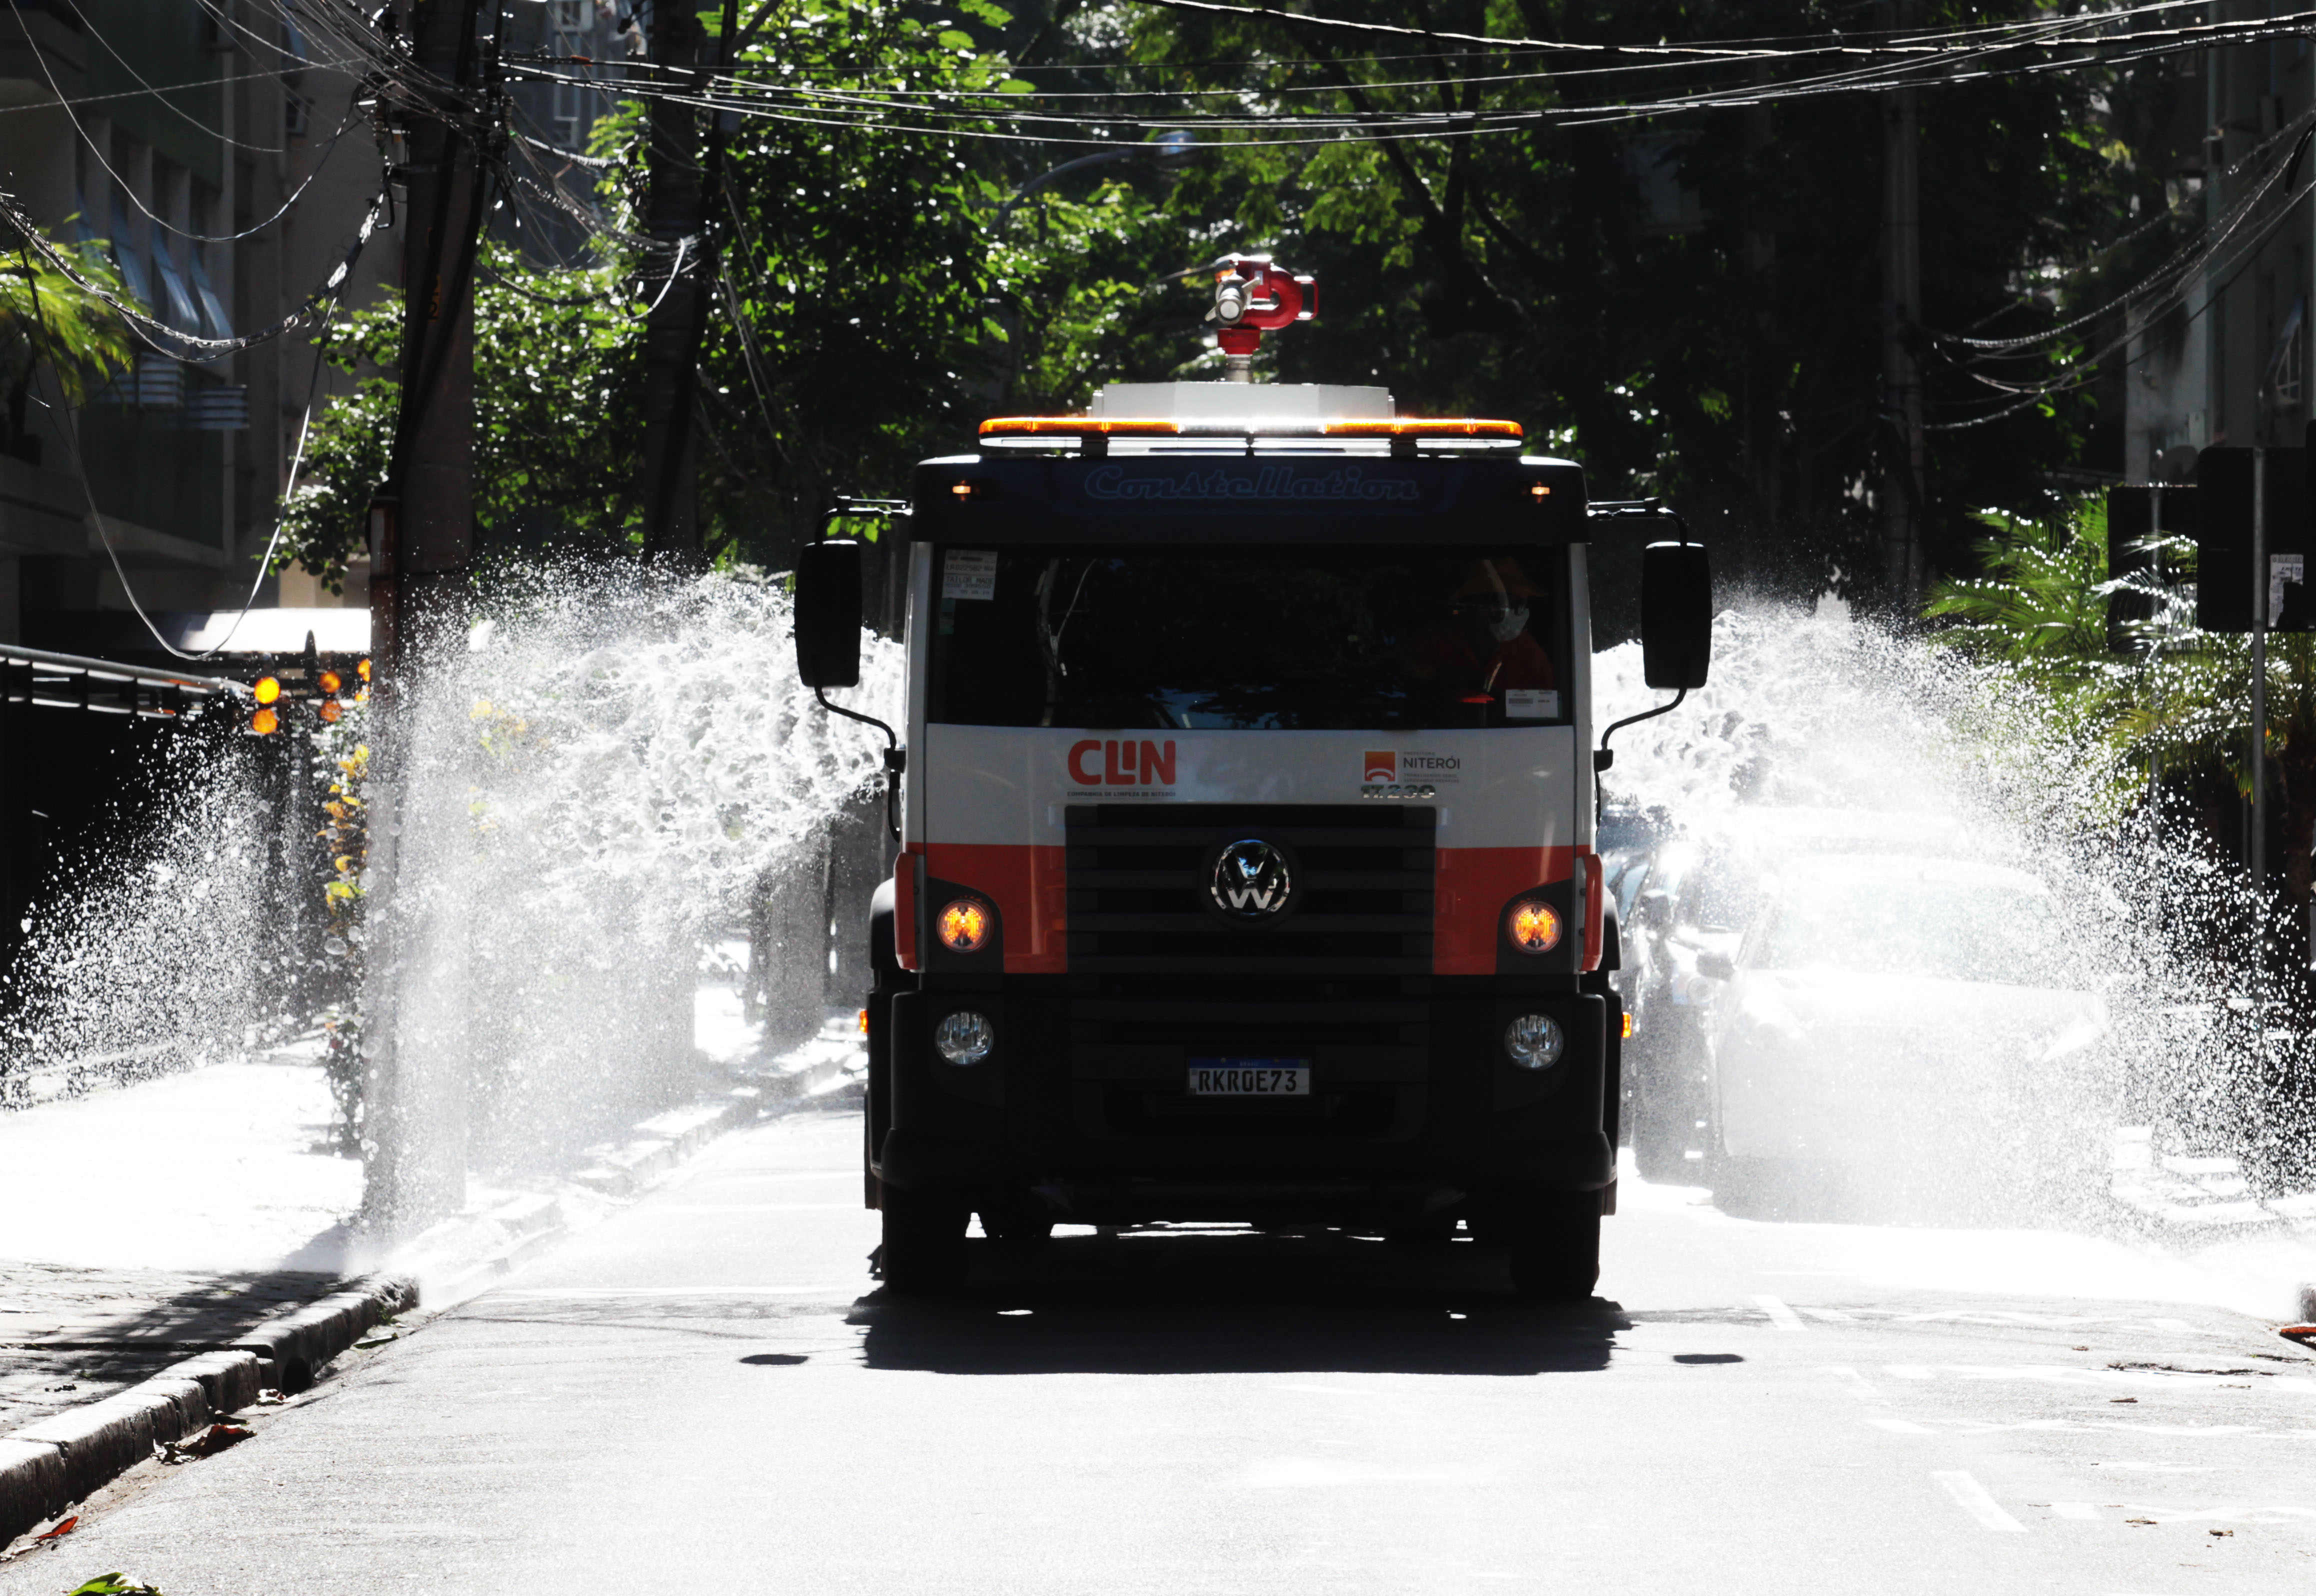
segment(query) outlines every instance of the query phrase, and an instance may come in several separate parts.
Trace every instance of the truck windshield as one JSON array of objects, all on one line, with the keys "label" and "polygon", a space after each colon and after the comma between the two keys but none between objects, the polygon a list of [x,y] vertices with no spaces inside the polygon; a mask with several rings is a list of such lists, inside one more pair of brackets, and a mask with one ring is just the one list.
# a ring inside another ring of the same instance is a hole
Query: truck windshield
[{"label": "truck windshield", "polygon": [[931,719],[952,724],[1197,729],[1422,729],[1565,724],[1570,711],[1565,553],[1556,548],[1176,548],[1089,550],[1049,548],[940,550],[933,580]]}]

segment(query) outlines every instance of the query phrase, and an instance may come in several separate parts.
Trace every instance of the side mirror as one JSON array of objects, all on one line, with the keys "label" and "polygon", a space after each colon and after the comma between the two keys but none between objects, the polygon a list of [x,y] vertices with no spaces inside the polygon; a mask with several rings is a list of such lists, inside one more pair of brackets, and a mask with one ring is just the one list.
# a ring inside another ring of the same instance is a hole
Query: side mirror
[{"label": "side mirror", "polygon": [[862,562],[858,540],[825,540],[803,546],[797,552],[794,588],[794,613],[798,674],[806,688],[851,687],[859,682],[862,608]]},{"label": "side mirror", "polygon": [[1703,545],[1662,542],[1648,545],[1643,553],[1642,595],[1642,632],[1644,682],[1650,689],[1695,690],[1706,685],[1711,649],[1712,594],[1708,557]]}]

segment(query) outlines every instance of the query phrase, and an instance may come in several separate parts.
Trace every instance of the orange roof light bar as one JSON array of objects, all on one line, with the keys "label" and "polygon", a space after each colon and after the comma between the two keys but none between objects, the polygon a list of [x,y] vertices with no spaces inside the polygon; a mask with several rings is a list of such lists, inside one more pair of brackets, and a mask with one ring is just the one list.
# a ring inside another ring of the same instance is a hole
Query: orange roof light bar
[{"label": "orange roof light bar", "polygon": [[1352,437],[1465,437],[1521,440],[1525,432],[1520,424],[1509,421],[1470,418],[1451,419],[1332,421],[1321,424],[1324,435]]},{"label": "orange roof light bar", "polygon": [[1476,418],[1309,421],[1283,417],[1223,420],[1062,416],[990,418],[980,424],[979,434],[985,438],[1039,436],[1243,436],[1256,435],[1396,438],[1471,438],[1516,441],[1524,438],[1524,430],[1518,422]]}]

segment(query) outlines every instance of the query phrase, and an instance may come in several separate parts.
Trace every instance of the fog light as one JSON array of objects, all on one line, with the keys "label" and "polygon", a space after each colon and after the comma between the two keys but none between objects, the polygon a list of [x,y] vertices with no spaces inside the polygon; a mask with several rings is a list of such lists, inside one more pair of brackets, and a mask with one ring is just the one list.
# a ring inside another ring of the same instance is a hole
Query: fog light
[{"label": "fog light", "polygon": [[1517,949],[1522,953],[1535,955],[1547,952],[1556,947],[1561,939],[1562,930],[1561,915],[1548,904],[1536,900],[1525,900],[1513,905],[1507,916],[1507,932]]},{"label": "fog light", "polygon": [[985,945],[990,932],[990,914],[985,905],[973,899],[960,899],[952,902],[942,910],[938,922],[938,933],[943,944],[953,951],[968,954],[978,950]]},{"label": "fog light", "polygon": [[984,1061],[994,1048],[994,1031],[991,1021],[984,1015],[972,1010],[950,1012],[939,1022],[934,1032],[934,1047],[946,1062],[956,1065],[969,1066]]},{"label": "fog light", "polygon": [[1504,1040],[1505,1050],[1516,1066],[1530,1070],[1540,1070],[1550,1067],[1561,1057],[1565,1041],[1561,1025],[1545,1014],[1526,1014],[1513,1021],[1505,1030]]}]

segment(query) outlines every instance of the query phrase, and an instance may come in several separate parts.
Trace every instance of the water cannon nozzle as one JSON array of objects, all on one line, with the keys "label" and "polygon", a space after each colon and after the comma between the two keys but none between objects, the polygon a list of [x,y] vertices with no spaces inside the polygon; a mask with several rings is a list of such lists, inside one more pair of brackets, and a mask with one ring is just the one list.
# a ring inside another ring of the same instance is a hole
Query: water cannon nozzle
[{"label": "water cannon nozzle", "polygon": [[1296,274],[1276,265],[1269,255],[1230,255],[1218,262],[1215,303],[1207,318],[1217,325],[1217,343],[1225,356],[1225,380],[1252,381],[1251,361],[1259,349],[1262,333],[1312,319],[1315,312],[1315,279],[1307,274]]}]

